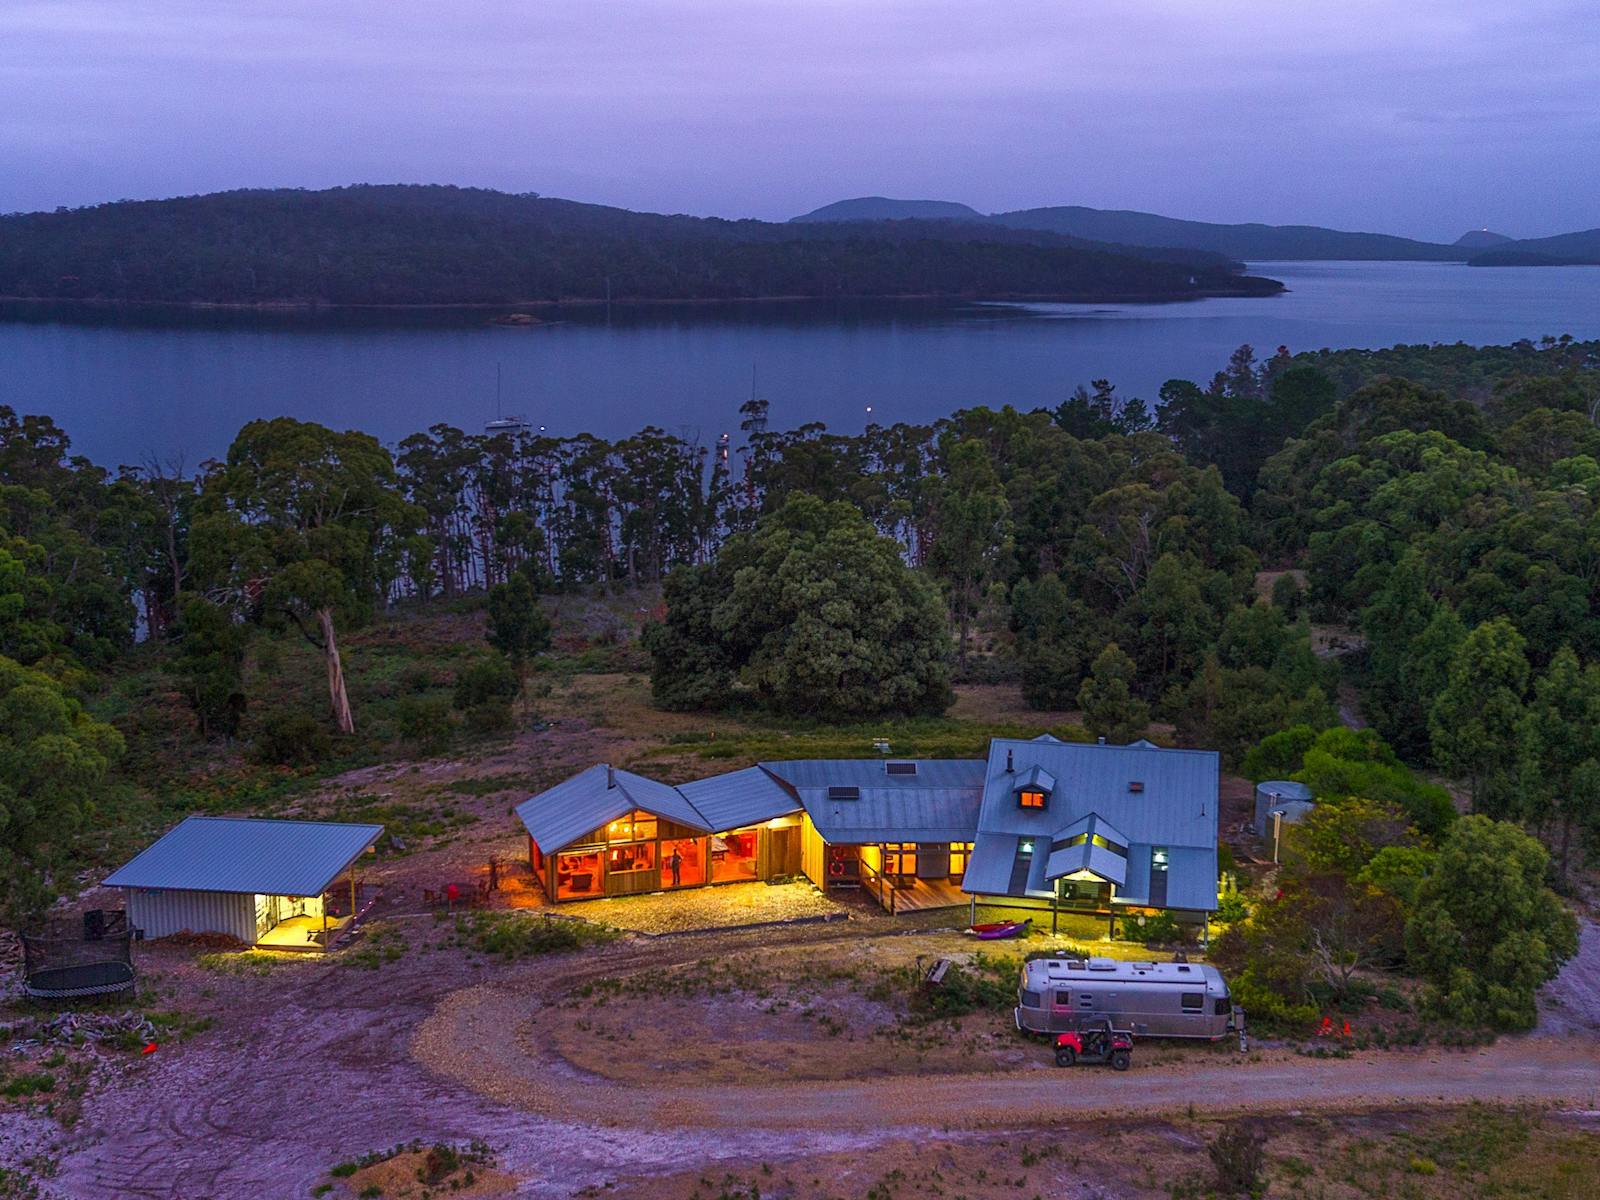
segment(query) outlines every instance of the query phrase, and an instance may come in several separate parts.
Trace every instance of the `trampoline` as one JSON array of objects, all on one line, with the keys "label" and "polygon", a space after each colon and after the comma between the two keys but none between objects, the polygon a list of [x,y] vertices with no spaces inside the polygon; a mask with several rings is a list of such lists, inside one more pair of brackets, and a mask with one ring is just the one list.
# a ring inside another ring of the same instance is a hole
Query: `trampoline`
[{"label": "trampoline", "polygon": [[23,992],[36,1000],[66,1000],[114,995],[131,989],[135,983],[135,974],[131,959],[131,934],[126,931],[97,937],[74,937],[46,934],[37,935],[23,934],[24,963]]}]

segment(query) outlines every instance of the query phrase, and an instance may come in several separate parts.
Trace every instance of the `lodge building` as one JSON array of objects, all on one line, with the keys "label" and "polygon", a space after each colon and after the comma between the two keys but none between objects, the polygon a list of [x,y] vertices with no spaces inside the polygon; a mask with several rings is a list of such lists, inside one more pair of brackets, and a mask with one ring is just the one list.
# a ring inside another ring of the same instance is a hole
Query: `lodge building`
[{"label": "lodge building", "polygon": [[1215,752],[1161,748],[1145,740],[1125,745],[1066,743],[1047,735],[1034,739],[993,739],[986,760],[843,759],[775,761],[676,786],[601,764],[523,802],[515,810],[527,833],[531,867],[551,901],[563,902],[803,875],[822,890],[864,889],[891,913],[970,902],[1099,914],[1162,909],[1198,921],[1217,909],[1218,761]]}]

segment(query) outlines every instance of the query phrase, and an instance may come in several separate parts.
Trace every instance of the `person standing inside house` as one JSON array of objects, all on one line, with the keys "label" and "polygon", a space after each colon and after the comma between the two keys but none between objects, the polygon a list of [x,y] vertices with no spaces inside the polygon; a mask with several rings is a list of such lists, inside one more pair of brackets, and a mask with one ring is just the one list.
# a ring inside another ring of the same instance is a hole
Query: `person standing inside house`
[{"label": "person standing inside house", "polygon": [[668,863],[671,875],[671,886],[676,888],[681,885],[681,868],[683,860],[680,850],[675,846]]}]

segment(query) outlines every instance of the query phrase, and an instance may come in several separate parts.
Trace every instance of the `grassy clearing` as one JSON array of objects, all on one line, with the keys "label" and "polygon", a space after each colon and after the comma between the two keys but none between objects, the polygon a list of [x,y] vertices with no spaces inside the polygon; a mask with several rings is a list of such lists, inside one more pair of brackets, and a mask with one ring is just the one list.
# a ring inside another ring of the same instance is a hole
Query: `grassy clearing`
[{"label": "grassy clearing", "polygon": [[284,964],[288,956],[251,950],[240,952],[210,952],[197,955],[195,965],[201,969],[224,975],[262,977],[268,975],[276,968]]},{"label": "grassy clearing", "polygon": [[359,941],[343,954],[342,961],[348,966],[366,970],[376,970],[387,964],[400,960],[410,949],[409,941],[398,927],[388,922],[374,922],[366,926]]},{"label": "grassy clearing", "polygon": [[621,935],[619,930],[578,920],[535,914],[492,910],[467,912],[454,917],[452,944],[510,960],[526,957],[571,952],[615,941]]},{"label": "grassy clearing", "polygon": [[[867,1159],[857,1150],[820,1152],[778,1162],[754,1158],[720,1163],[714,1169],[624,1177],[578,1194],[615,1200],[753,1200],[780,1196],[792,1200],[910,1200],[914,1197],[961,1197],[965,1200],[1027,1200],[1034,1197],[1136,1195],[1191,1200],[1223,1196],[1209,1150],[1231,1126],[1223,1121],[1181,1119],[1121,1124],[1105,1121],[1026,1134],[957,1141],[895,1140],[876,1145]],[[1588,1200],[1600,1169],[1600,1136],[1588,1127],[1540,1111],[1476,1104],[1466,1109],[1426,1112],[1383,1110],[1265,1122],[1264,1164],[1253,1189],[1238,1194],[1285,1200]]]}]

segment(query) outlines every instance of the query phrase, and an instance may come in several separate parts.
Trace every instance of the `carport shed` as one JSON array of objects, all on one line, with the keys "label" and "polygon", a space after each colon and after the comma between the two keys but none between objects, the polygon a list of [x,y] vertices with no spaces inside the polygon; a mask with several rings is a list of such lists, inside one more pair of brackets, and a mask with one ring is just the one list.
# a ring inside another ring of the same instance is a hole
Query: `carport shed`
[{"label": "carport shed", "polygon": [[[329,935],[348,925],[356,910],[355,862],[382,836],[382,825],[263,819],[191,816],[106,879],[105,885],[124,889],[129,924],[139,937],[158,938],[183,933],[224,933],[246,944],[278,949],[319,950],[327,947]],[[349,911],[341,916],[331,916],[324,895],[346,871],[349,875]]]}]

